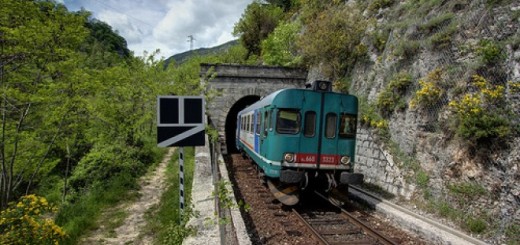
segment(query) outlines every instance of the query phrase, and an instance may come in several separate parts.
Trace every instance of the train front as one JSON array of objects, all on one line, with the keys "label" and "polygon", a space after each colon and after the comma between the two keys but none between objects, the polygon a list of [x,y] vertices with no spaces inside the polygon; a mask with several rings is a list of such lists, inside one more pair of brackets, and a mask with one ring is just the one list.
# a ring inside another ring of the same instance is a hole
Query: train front
[{"label": "train front", "polygon": [[281,156],[279,176],[278,181],[269,181],[269,186],[274,195],[286,205],[293,205],[299,201],[299,195],[301,190],[322,190],[328,192],[341,189],[345,191],[350,184],[360,184],[363,180],[363,175],[353,172],[355,157],[356,131],[358,106],[357,97],[351,95],[331,92],[331,82],[317,81],[311,85],[311,89],[289,91],[275,100],[276,111],[275,126],[276,130],[270,139],[269,143],[271,151],[266,153],[274,156]]}]

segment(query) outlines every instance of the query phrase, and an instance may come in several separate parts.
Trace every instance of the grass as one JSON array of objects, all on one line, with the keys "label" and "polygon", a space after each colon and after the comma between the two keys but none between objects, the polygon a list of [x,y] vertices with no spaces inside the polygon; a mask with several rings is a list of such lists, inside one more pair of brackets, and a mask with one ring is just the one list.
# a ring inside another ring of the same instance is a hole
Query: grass
[{"label": "grass", "polygon": [[194,166],[194,147],[185,147],[184,152],[184,168],[185,208],[182,220],[180,220],[179,182],[179,174],[178,151],[176,151],[167,167],[166,176],[166,181],[168,185],[166,190],[163,194],[159,205],[151,208],[151,211],[147,213],[146,217],[148,224],[145,233],[153,233],[155,236],[154,244],[181,244],[185,237],[189,236],[195,232],[193,228],[184,226],[193,214],[190,207],[191,191],[193,180]]},{"label": "grass", "polygon": [[131,199],[133,194],[128,190],[136,190],[138,187],[136,180],[129,174],[121,174],[103,183],[97,183],[89,190],[85,190],[84,195],[79,195],[78,199],[73,202],[62,207],[56,217],[56,223],[63,227],[68,237],[63,244],[76,244],[85,232],[96,228],[96,222],[104,209],[114,206],[123,200]]}]

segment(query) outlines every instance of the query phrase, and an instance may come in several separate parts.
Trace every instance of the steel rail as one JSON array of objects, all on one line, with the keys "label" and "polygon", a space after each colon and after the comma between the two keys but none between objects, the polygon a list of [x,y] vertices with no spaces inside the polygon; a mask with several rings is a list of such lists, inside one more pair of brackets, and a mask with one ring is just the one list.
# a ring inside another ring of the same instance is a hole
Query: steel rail
[{"label": "steel rail", "polygon": [[292,210],[295,215],[311,230],[314,234],[323,244],[328,245],[330,244],[317,230],[313,228],[311,224],[300,215],[300,213],[293,208]]},{"label": "steel rail", "polygon": [[341,214],[351,222],[358,226],[362,229],[368,234],[383,244],[388,245],[397,245],[399,244],[395,242],[383,234],[373,229],[368,225],[357,218],[350,213],[334,203],[329,201],[330,200],[321,194],[322,193],[315,192],[315,194],[316,194],[341,210]]}]

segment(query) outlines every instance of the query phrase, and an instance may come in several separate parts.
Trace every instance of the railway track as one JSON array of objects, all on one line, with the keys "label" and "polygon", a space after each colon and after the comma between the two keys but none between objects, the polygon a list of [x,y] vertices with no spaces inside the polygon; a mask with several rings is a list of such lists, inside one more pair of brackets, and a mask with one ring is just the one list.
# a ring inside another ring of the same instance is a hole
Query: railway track
[{"label": "railway track", "polygon": [[312,204],[307,202],[304,206],[294,208],[293,211],[307,226],[323,244],[381,244],[390,245],[399,244],[390,238],[379,232],[377,229],[363,221],[369,215],[358,210],[352,211],[348,211],[328,200],[328,198],[319,193],[315,192]]},{"label": "railway track", "polygon": [[[235,195],[249,205],[250,209],[242,214],[251,239],[252,244],[406,244],[422,245],[426,243],[397,228],[385,221],[364,212],[356,207],[342,206],[345,210],[333,205],[325,198],[311,193],[303,197],[303,201],[291,208],[283,205],[276,200],[265,184],[260,180],[253,164],[239,155],[232,154],[227,160],[234,187]],[[376,230],[391,237],[383,238],[372,230]]]}]

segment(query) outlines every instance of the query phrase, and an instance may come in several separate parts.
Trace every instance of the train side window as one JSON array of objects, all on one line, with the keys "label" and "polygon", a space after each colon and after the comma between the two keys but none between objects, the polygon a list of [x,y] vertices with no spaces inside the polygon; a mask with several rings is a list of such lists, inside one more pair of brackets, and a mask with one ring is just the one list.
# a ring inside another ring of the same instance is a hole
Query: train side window
[{"label": "train side window", "polygon": [[255,133],[258,135],[260,135],[261,119],[261,113],[258,111],[256,114],[256,122],[255,124],[256,128]]},{"label": "train side window", "polygon": [[278,112],[276,128],[277,132],[283,134],[297,134],[300,130],[300,115],[298,111],[296,110],[292,110],[280,109]]},{"label": "train side window", "polygon": [[325,133],[325,137],[331,139],[335,137],[336,133],[337,115],[334,113],[328,113],[326,116],[326,123],[325,127],[326,127]]},{"label": "train side window", "polygon": [[264,114],[264,122],[263,120],[264,124],[263,129],[264,129],[263,133],[264,137],[266,137],[268,133],[268,128],[270,124],[270,111],[265,111]]},{"label": "train side window", "polygon": [[343,138],[350,138],[355,137],[356,131],[357,120],[356,115],[350,114],[342,114],[341,117],[339,131],[339,136]]},{"label": "train side window", "polygon": [[250,121],[249,119],[250,126],[249,124],[249,132],[252,133],[253,133],[254,127],[254,121],[253,114],[250,114],[249,117]]},{"label": "train side window", "polygon": [[246,117],[246,131],[249,132],[250,130],[250,125],[249,120],[250,122],[250,117],[248,114]]},{"label": "train side window", "polygon": [[316,117],[316,112],[312,111],[309,111],[305,113],[304,124],[304,136],[308,137],[312,137],[315,135]]}]

